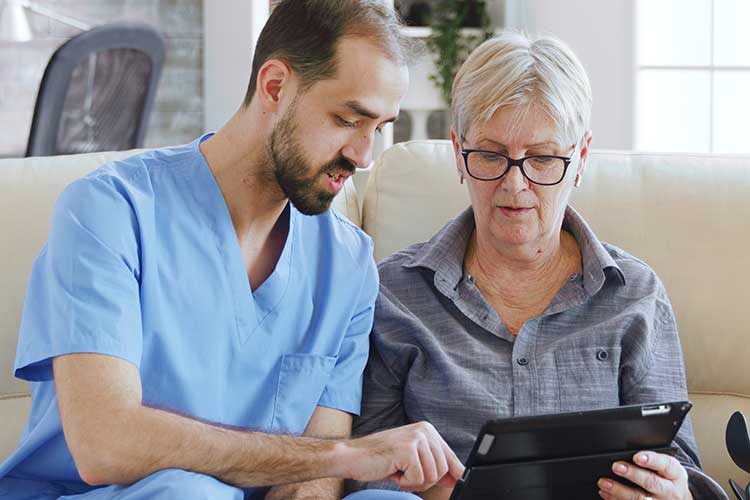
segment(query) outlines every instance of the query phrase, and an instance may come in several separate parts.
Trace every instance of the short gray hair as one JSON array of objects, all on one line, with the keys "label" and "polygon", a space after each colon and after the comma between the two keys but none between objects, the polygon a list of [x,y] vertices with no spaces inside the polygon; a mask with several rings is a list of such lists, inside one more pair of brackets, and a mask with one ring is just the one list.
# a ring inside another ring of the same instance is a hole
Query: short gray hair
[{"label": "short gray hair", "polygon": [[515,31],[504,31],[479,45],[469,56],[460,68],[453,82],[451,107],[454,129],[460,141],[464,139],[470,127],[485,125],[500,108],[516,108],[520,115],[525,115],[533,105],[540,105],[554,121],[562,141],[576,142],[589,126],[591,105],[591,89],[586,72],[575,54],[560,40],[551,36],[531,36]]}]

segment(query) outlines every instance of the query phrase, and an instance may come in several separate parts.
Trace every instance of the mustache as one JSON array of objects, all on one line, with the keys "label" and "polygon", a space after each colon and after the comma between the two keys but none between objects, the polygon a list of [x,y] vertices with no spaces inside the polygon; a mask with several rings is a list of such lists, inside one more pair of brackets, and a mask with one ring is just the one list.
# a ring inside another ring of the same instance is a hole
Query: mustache
[{"label": "mustache", "polygon": [[327,174],[334,171],[339,170],[343,170],[353,175],[356,169],[349,161],[342,157],[340,157],[325,165],[321,170],[320,174]]}]

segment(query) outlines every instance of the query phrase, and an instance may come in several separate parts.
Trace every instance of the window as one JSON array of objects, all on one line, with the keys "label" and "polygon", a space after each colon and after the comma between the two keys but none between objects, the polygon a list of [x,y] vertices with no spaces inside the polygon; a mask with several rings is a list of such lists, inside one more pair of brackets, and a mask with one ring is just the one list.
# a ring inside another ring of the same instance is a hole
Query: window
[{"label": "window", "polygon": [[750,0],[638,0],[636,18],[636,92],[635,147],[640,150],[687,152],[750,153],[750,30],[745,29],[750,23]]}]

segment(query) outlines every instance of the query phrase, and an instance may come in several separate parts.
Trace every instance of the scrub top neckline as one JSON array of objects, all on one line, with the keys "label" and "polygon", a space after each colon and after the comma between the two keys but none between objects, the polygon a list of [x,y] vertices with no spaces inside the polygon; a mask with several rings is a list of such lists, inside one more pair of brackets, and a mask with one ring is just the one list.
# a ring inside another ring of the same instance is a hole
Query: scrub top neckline
[{"label": "scrub top neckline", "polygon": [[245,344],[262,323],[277,309],[282,302],[290,281],[295,242],[297,235],[297,223],[298,212],[290,201],[285,211],[289,212],[288,232],[284,246],[273,271],[253,293],[247,274],[237,236],[225,198],[199,146],[204,141],[214,134],[209,132],[196,140],[193,145],[200,160],[199,177],[196,187],[198,197],[204,205],[212,234],[215,238],[218,251],[222,254],[226,272],[231,286],[230,294],[235,307],[237,331],[240,344]]}]

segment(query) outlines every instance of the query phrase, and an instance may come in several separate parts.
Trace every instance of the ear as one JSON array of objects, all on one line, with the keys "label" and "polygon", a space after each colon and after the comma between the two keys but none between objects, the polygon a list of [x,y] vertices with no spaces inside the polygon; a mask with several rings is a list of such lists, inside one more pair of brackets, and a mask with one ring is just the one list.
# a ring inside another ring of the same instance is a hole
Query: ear
[{"label": "ear", "polygon": [[587,163],[589,155],[590,149],[590,145],[592,138],[592,132],[588,129],[584,134],[582,140],[583,144],[581,145],[580,152],[580,157],[577,169],[577,173],[579,176],[583,176]]},{"label": "ear", "polygon": [[291,68],[283,61],[276,59],[270,59],[263,64],[259,70],[256,85],[256,96],[263,109],[273,112],[278,110],[281,103],[286,95],[293,95],[295,84]]},{"label": "ear", "polygon": [[454,152],[454,158],[458,175],[462,179],[466,177],[464,161],[461,152],[461,146],[459,142],[458,136],[453,127],[451,127],[450,133],[450,137],[452,145]]}]

